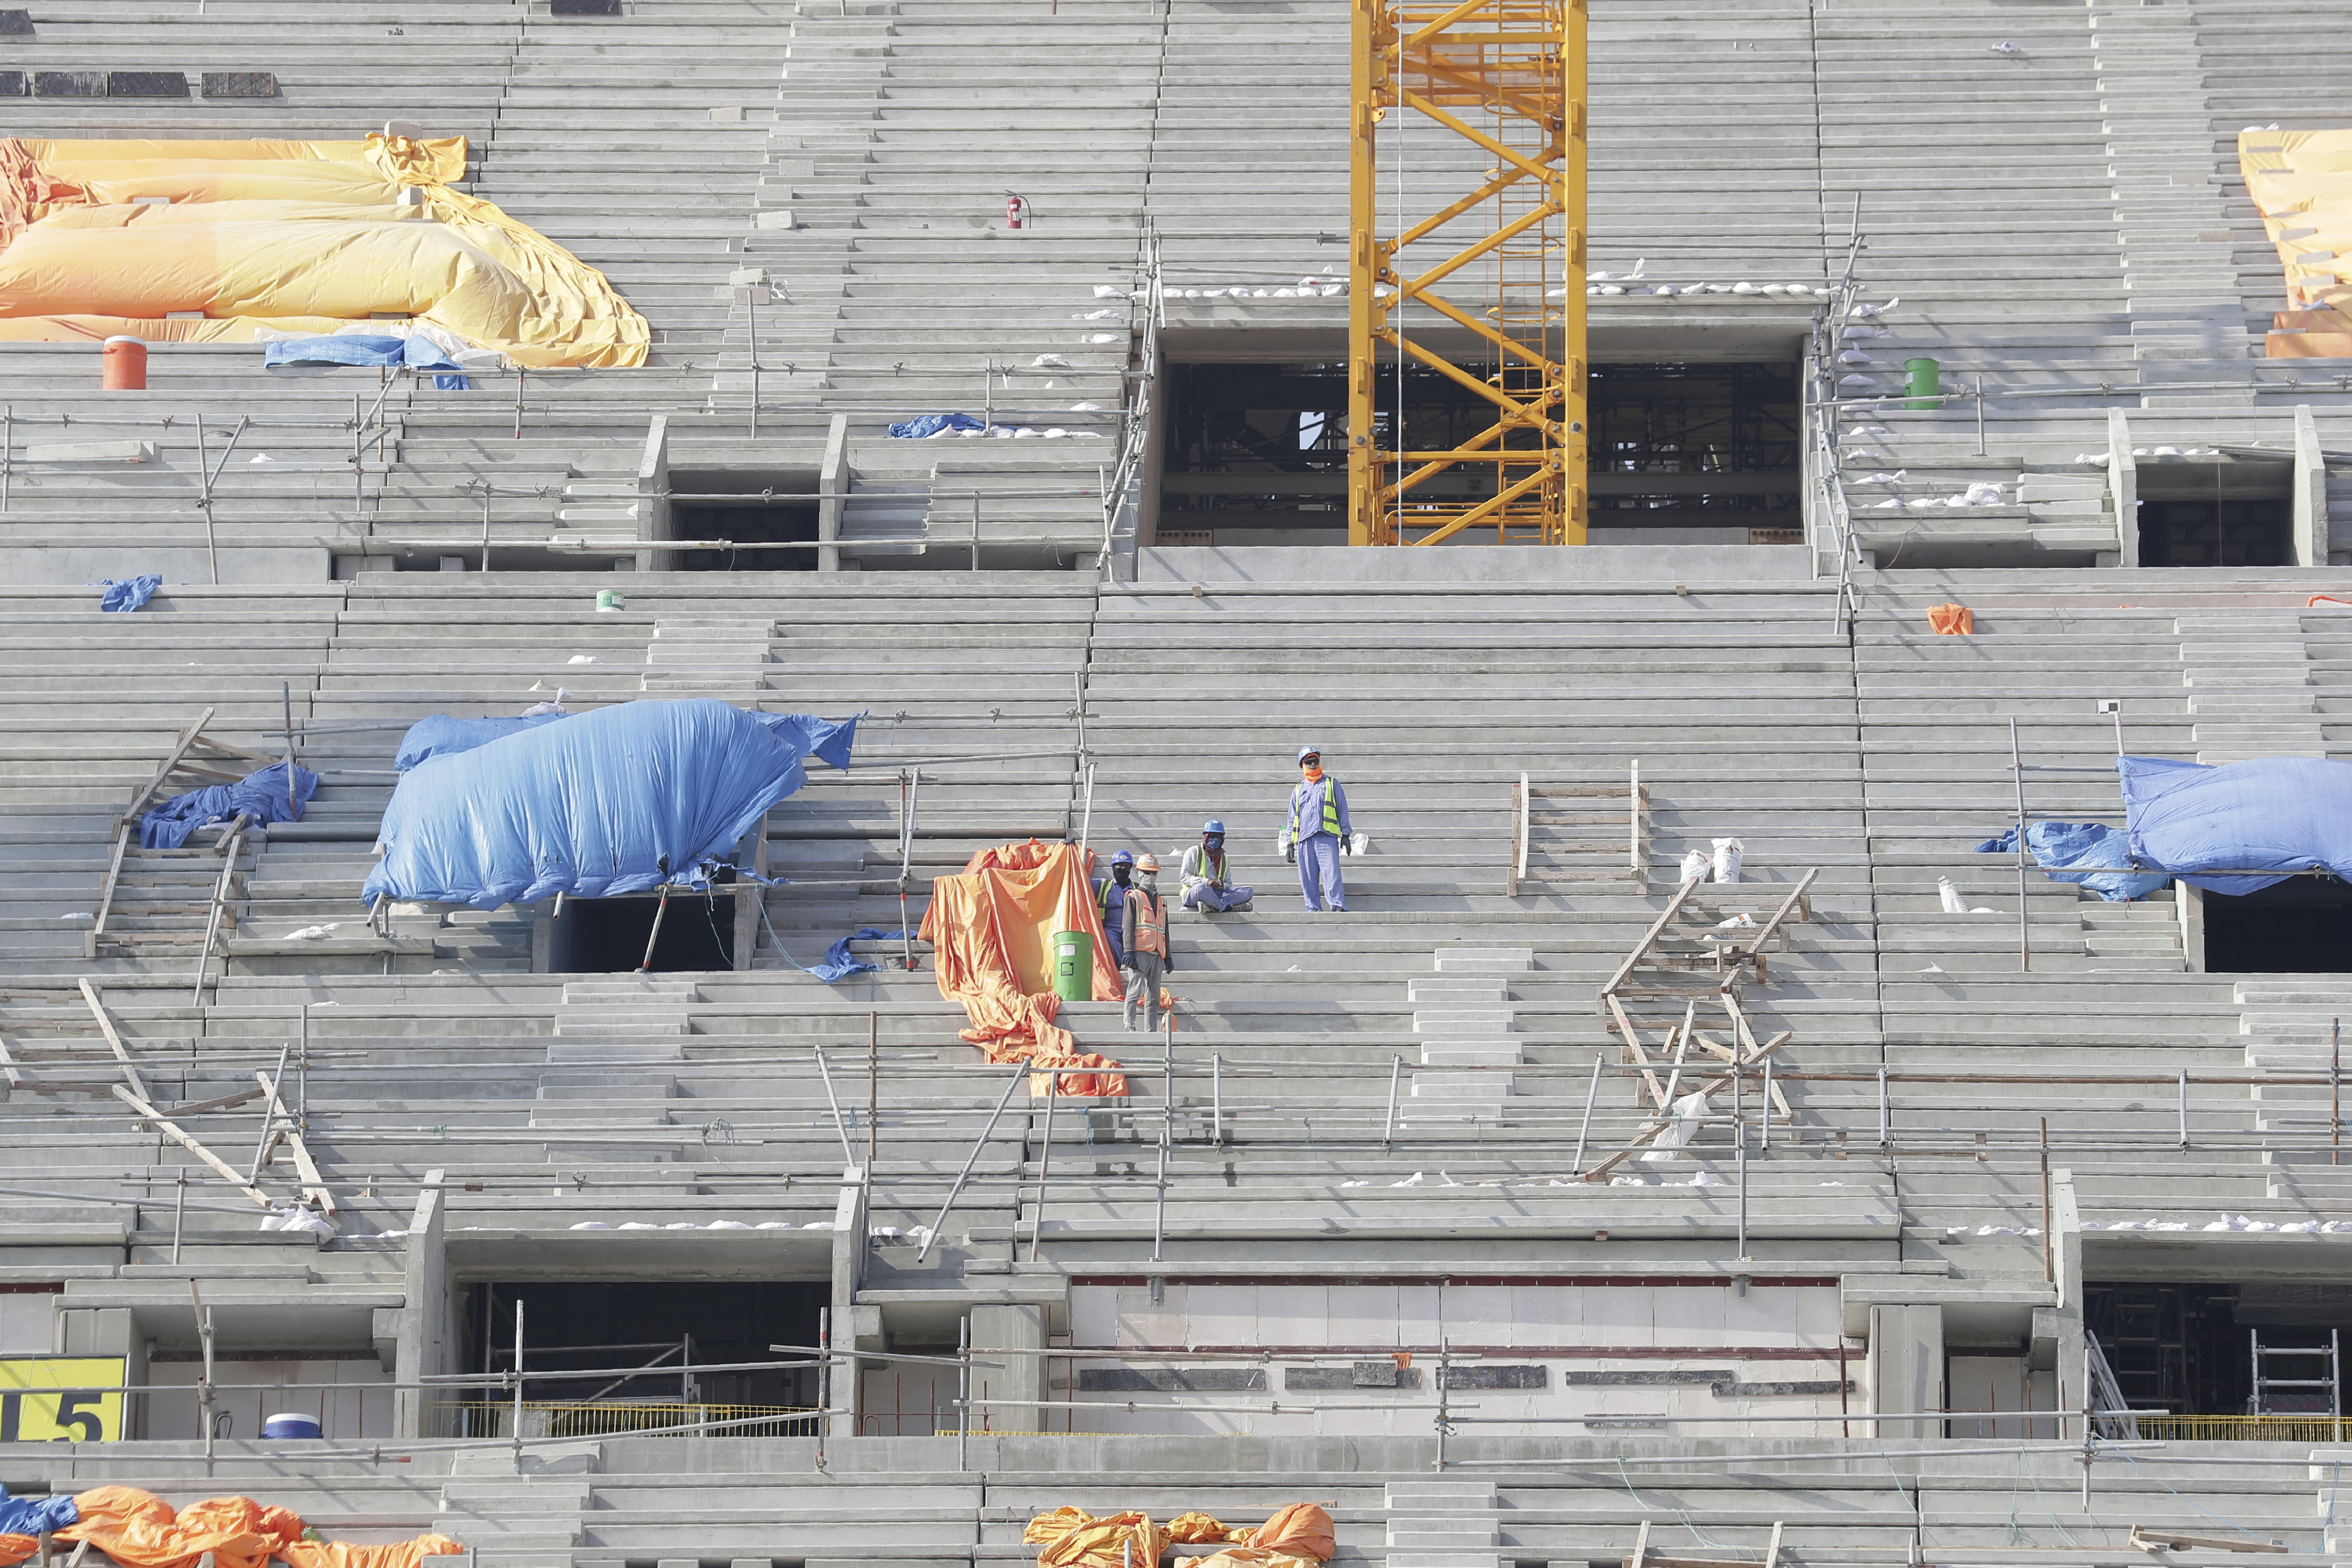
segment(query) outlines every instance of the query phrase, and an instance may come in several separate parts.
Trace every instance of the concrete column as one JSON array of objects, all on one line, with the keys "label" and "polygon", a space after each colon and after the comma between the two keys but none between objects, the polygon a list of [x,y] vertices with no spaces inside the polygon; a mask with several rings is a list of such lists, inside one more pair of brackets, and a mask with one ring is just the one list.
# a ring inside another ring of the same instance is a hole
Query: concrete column
[{"label": "concrete column", "polygon": [[2135,569],[2141,564],[2137,519],[2137,473],[2126,415],[2121,408],[2108,410],[2109,443],[2109,489],[2116,521],[2119,546],[2119,566]]},{"label": "concrete column", "polygon": [[[831,1349],[856,1348],[858,1337],[856,1295],[869,1247],[868,1228],[869,1191],[866,1168],[853,1166],[845,1169],[836,1202],[830,1301]],[[828,1436],[855,1436],[858,1430],[858,1382],[855,1363],[837,1363],[831,1372],[831,1406],[847,1413],[824,1417]]]},{"label": "concrete column", "polygon": [[2084,1283],[2081,1223],[2071,1168],[2052,1171],[2052,1237],[2056,1307],[2055,1324],[2058,1405],[2063,1416],[2070,1411],[2077,1415],[2074,1422],[2061,1421],[2059,1429],[2063,1437],[2081,1437],[2079,1413],[2091,1401],[2088,1365],[2082,1311]]},{"label": "concrete column", "polygon": [[[971,1308],[971,1340],[976,1360],[987,1360],[990,1350],[1040,1351],[1046,1347],[1045,1307],[1039,1305],[989,1305]],[[1045,1397],[1045,1358],[1031,1353],[996,1357],[1006,1364],[1000,1367],[974,1367],[973,1398],[1041,1402]],[[1017,1405],[980,1411],[988,1428],[1030,1432],[1042,1429],[1044,1411]]]},{"label": "concrete column", "polygon": [[2293,485],[2293,534],[2296,565],[2306,567],[2325,567],[2328,563],[2330,521],[2328,514],[2326,459],[2321,447],[2312,407],[2298,405],[2294,414],[2295,460]]},{"label": "concrete column", "polygon": [[[455,1372],[453,1302],[446,1257],[444,1171],[427,1171],[411,1218],[406,1243],[404,1301],[396,1352],[395,1379],[401,1384],[414,1384],[422,1377]],[[422,1436],[424,1406],[431,1396],[427,1390],[405,1386],[395,1394],[396,1436],[414,1438]]]},{"label": "concrete column", "polygon": [[[668,458],[667,448],[667,416],[656,415],[651,419],[637,473],[636,531],[640,543],[673,538]],[[669,569],[669,552],[641,548],[635,558],[635,568],[638,573]]]},{"label": "concrete column", "polygon": [[[1873,1306],[1868,1362],[1873,1412],[1918,1412],[1945,1408],[1945,1355],[1942,1309],[1939,1304]],[[1875,1424],[1875,1435],[1882,1438],[1941,1437],[1945,1432],[1941,1419]]]},{"label": "concrete column", "polygon": [[837,414],[831,418],[822,462],[819,489],[822,499],[819,503],[817,571],[828,574],[840,571],[840,553],[836,545],[845,504],[844,499],[851,487],[846,446],[847,416]]}]

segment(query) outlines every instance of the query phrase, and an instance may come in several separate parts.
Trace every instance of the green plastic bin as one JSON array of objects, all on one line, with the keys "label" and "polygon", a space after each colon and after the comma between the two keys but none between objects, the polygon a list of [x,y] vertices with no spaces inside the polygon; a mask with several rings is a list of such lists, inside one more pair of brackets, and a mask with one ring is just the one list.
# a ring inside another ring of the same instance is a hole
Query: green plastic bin
[{"label": "green plastic bin", "polygon": [[1087,1001],[1092,999],[1093,970],[1093,939],[1091,933],[1081,931],[1063,931],[1054,938],[1054,988],[1055,995],[1063,1001]]},{"label": "green plastic bin", "polygon": [[1919,411],[1933,411],[1940,406],[1939,363],[1935,359],[1923,357],[1906,360],[1906,368],[1908,383],[1908,395],[1915,400],[1907,405],[1910,409]]}]

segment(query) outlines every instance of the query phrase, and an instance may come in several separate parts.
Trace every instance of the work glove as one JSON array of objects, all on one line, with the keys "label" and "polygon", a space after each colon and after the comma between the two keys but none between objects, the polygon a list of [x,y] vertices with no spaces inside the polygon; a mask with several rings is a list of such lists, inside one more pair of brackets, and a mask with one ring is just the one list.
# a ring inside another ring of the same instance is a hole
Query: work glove
[{"label": "work glove", "polygon": [[1295,865],[1297,858],[1297,848],[1295,844],[1286,842],[1283,850],[1283,858],[1286,865]]}]

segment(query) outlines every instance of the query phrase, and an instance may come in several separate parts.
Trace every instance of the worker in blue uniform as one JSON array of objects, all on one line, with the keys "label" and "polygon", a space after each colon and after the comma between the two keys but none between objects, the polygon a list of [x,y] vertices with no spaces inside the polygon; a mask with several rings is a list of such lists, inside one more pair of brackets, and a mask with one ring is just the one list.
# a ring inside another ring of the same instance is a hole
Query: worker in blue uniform
[{"label": "worker in blue uniform", "polygon": [[1253,887],[1233,884],[1225,845],[1225,829],[1222,819],[1211,819],[1203,825],[1201,843],[1186,850],[1181,865],[1181,906],[1208,914],[1252,909]]},{"label": "worker in blue uniform", "polygon": [[1343,788],[1323,770],[1318,748],[1308,746],[1297,752],[1301,778],[1290,795],[1287,822],[1283,837],[1285,858],[1297,864],[1307,910],[1345,912],[1346,903],[1339,857],[1348,846],[1353,830]]},{"label": "worker in blue uniform", "polygon": [[1126,894],[1130,885],[1135,857],[1122,849],[1111,857],[1108,875],[1097,883],[1096,893],[1098,911],[1108,940],[1109,961],[1115,970],[1124,965],[1123,927],[1126,906]]}]

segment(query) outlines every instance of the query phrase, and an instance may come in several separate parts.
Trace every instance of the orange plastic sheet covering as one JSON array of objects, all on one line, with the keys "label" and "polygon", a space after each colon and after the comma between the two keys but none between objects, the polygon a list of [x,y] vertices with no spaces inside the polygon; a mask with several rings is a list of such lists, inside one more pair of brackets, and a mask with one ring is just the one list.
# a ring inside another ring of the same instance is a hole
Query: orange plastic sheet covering
[{"label": "orange plastic sheet covering", "polygon": [[1969,609],[1953,602],[1930,607],[1927,614],[1931,626],[1938,636],[1973,636],[1973,612]]},{"label": "orange plastic sheet covering", "polygon": [[2284,268],[2288,310],[2275,315],[2265,353],[2272,358],[2352,358],[2352,131],[2296,132],[2246,131],[2238,139],[2242,172]]},{"label": "orange plastic sheet covering", "polygon": [[1192,1568],[1311,1568],[1328,1560],[1336,1552],[1333,1525],[1328,1513],[1318,1504],[1299,1503],[1287,1506],[1256,1529],[1231,1528],[1206,1513],[1188,1512],[1157,1529],[1142,1512],[1130,1511],[1097,1518],[1071,1504],[1033,1518],[1024,1531],[1024,1542],[1044,1548],[1037,1560],[1043,1568],[1119,1568],[1129,1561],[1137,1568],[1155,1564],[1169,1543],[1234,1543],[1214,1554],[1188,1559]]},{"label": "orange plastic sheet covering", "polygon": [[940,994],[963,1005],[970,1024],[961,1037],[982,1047],[991,1061],[1081,1070],[1031,1075],[1033,1096],[1052,1091],[1080,1097],[1123,1097],[1129,1090],[1118,1063],[1099,1054],[1077,1052],[1072,1035],[1054,1022],[1059,1006],[1051,984],[1053,938],[1062,931],[1087,931],[1093,940],[1092,999],[1113,1000],[1123,994],[1089,884],[1092,852],[1034,840],[985,849],[973,857],[963,873],[938,879],[918,936],[932,944]]},{"label": "orange plastic sheet covering", "polygon": [[[299,1568],[417,1568],[423,1556],[460,1554],[465,1548],[446,1536],[427,1534],[407,1542],[366,1545],[304,1541],[305,1522],[292,1511],[242,1497],[208,1499],[177,1510],[153,1494],[130,1487],[107,1486],[76,1495],[79,1522],[54,1533],[59,1540],[89,1542],[128,1568],[185,1568],[209,1551],[219,1568],[263,1568],[271,1558],[280,1558]],[[24,1557],[5,1554],[21,1537],[8,1537],[0,1565],[24,1561]]]},{"label": "orange plastic sheet covering", "polygon": [[155,342],[253,342],[260,331],[322,332],[380,316],[413,317],[530,367],[641,366],[650,340],[649,327],[601,274],[490,203],[450,188],[467,167],[463,138],[424,141],[372,135],[362,142],[0,141],[0,340],[74,341],[126,333]]}]

